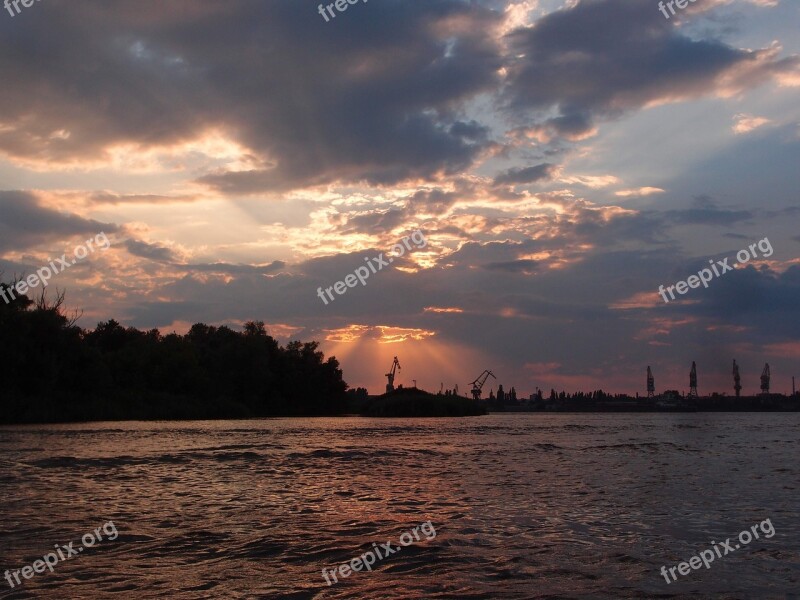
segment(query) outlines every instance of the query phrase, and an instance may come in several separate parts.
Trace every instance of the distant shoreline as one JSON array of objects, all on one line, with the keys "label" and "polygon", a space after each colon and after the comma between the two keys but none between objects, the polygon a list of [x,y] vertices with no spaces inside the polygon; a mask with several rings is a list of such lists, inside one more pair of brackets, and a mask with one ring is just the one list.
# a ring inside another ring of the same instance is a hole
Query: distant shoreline
[{"label": "distant shoreline", "polygon": [[233,421],[249,421],[299,419],[343,419],[348,418],[394,420],[401,418],[414,419],[469,418],[496,415],[517,415],[521,414],[538,415],[622,414],[628,415],[635,414],[649,415],[654,414],[707,414],[711,413],[754,414],[773,413],[777,414],[799,412],[800,410],[725,410],[665,411],[603,410],[575,410],[553,411],[519,410],[496,411],[490,410],[485,415],[431,416],[422,415],[405,417],[364,415],[352,413],[333,415],[282,415],[239,417],[194,418],[152,418],[86,419],[66,421],[8,421],[0,422],[0,430],[16,427],[25,427],[111,423],[179,423]]},{"label": "distant shoreline", "polygon": [[800,412],[800,395],[788,396],[777,394],[770,395],[733,397],[723,396],[710,396],[694,398],[681,397],[677,398],[635,398],[596,400],[571,398],[503,405],[489,404],[489,412],[542,412],[607,413],[614,412],[637,413],[706,412]]},{"label": "distant shoreline", "polygon": [[[209,398],[167,394],[132,394],[126,391],[106,396],[70,394],[31,398],[6,398],[0,420],[3,425],[63,424],[86,422],[173,421],[211,421],[244,419],[360,417],[373,418],[430,418],[477,416],[488,414],[609,413],[629,413],[800,412],[800,397],[777,394],[735,397],[721,396],[707,396],[695,398],[668,395],[655,397],[555,395],[547,399],[500,403],[494,398],[479,400],[448,394],[433,394],[417,388],[400,388],[390,393],[379,395],[348,393],[345,400],[337,402],[322,393],[305,395],[295,406],[273,406],[241,401],[231,397]],[[329,410],[314,410],[314,407],[329,407]]]}]

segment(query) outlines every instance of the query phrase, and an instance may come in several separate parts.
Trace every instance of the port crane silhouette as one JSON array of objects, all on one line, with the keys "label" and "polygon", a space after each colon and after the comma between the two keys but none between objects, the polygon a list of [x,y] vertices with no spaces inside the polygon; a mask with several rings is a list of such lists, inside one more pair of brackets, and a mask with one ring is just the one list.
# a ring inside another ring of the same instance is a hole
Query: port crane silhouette
[{"label": "port crane silhouette", "polygon": [[496,379],[495,375],[489,370],[484,370],[482,374],[472,382],[468,385],[472,385],[472,389],[471,392],[474,400],[480,400],[482,393],[482,388],[489,376]]},{"label": "port crane silhouette", "polygon": [[386,387],[386,391],[387,393],[391,392],[395,390],[394,383],[396,371],[397,369],[401,369],[397,356],[395,356],[389,372],[385,375],[388,380]]},{"label": "port crane silhouette", "polygon": [[741,378],[739,370],[739,366],[737,364],[735,358],[733,361],[733,371],[734,385],[735,395],[737,398],[740,397],[740,393],[742,388],[741,383]]},{"label": "port crane silhouette", "polygon": [[698,398],[697,383],[697,373],[696,364],[693,360],[690,375],[690,390],[687,398]]}]

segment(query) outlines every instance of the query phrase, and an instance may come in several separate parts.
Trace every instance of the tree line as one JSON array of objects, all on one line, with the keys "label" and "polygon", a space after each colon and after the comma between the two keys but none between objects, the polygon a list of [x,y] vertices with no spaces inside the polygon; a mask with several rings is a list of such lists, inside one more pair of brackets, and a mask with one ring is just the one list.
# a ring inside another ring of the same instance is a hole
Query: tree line
[{"label": "tree line", "polygon": [[[333,356],[325,359],[316,342],[292,341],[283,347],[268,334],[262,321],[247,321],[242,331],[197,323],[184,335],[125,327],[113,319],[98,324],[93,330],[76,326],[80,313],[66,314],[63,291],[49,301],[44,294],[34,300],[22,295],[9,302],[0,302],[0,366],[4,375],[0,389],[0,421],[8,423],[141,419],[199,419],[342,414],[347,409],[346,388],[338,362]],[[0,289],[8,289],[12,284],[0,283]]]}]

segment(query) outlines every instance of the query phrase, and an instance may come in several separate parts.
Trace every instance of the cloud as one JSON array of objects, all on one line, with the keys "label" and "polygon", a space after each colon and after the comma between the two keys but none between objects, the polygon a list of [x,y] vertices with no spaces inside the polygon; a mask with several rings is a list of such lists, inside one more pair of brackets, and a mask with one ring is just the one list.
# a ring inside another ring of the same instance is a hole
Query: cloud
[{"label": "cloud", "polygon": [[397,209],[391,209],[384,211],[376,211],[349,217],[347,220],[347,224],[340,229],[342,233],[352,233],[356,232],[372,234],[377,234],[386,233],[401,225],[407,219],[407,214],[405,210]]},{"label": "cloud", "polygon": [[439,189],[433,189],[431,190],[422,190],[415,192],[412,196],[408,198],[408,209],[412,214],[420,213],[441,214],[447,211],[457,200],[460,196],[455,192],[450,192]]},{"label": "cloud", "polygon": [[648,106],[714,94],[728,96],[756,86],[769,80],[797,76],[800,57],[777,58],[780,48],[776,46],[759,50],[741,50],[715,40],[695,40],[684,35],[669,22],[655,14],[651,3],[634,0],[586,0],[549,14],[537,21],[535,27],[517,29],[507,35],[511,55],[517,57],[509,66],[504,95],[510,109],[522,115],[535,111],[558,111],[558,117],[548,119],[538,126],[538,130],[574,138],[589,135],[597,118],[615,118],[626,112]]},{"label": "cloud", "polygon": [[0,252],[12,250],[20,251],[43,244],[60,242],[71,237],[81,235],[96,235],[102,232],[109,234],[120,230],[117,225],[84,218],[72,213],[58,211],[43,205],[39,197],[34,193],[18,191],[0,191],[0,246]]},{"label": "cloud", "polygon": [[738,113],[734,118],[735,123],[732,128],[733,132],[737,134],[743,134],[748,133],[764,125],[771,123],[771,120],[763,117],[759,117],[742,113]]},{"label": "cloud", "polygon": [[[790,232],[796,194],[797,132],[791,111],[797,83],[797,60],[775,45],[750,51],[721,40],[746,38],[726,27],[743,3],[719,11],[721,33],[662,19],[652,2],[637,0],[502,1],[494,0],[381,0],[326,25],[310,0],[272,0],[265,2],[51,0],[32,19],[0,19],[0,71],[6,84],[0,97],[0,152],[9,180],[49,191],[0,193],[0,267],[13,274],[42,263],[48,247],[62,248],[102,231],[123,231],[122,243],[61,275],[72,302],[99,320],[115,317],[142,327],[181,327],[190,322],[239,323],[253,318],[276,324],[283,334],[361,348],[361,354],[343,355],[345,372],[385,373],[368,365],[379,351],[420,357],[419,377],[437,376],[435,358],[452,362],[457,376],[491,367],[507,387],[600,386],[621,391],[642,380],[644,365],[694,359],[705,366],[744,342],[777,352],[791,344],[799,305]],[[721,279],[686,302],[664,305],[657,285],[682,279],[707,264],[707,253],[735,250],[768,234],[781,256]],[[325,305],[316,295],[419,226],[429,245]],[[743,92],[771,80],[779,86],[734,102],[693,102],[613,122],[654,105]],[[774,13],[777,30],[755,21],[745,37],[753,44],[785,35],[784,2]],[[698,139],[661,143],[674,132],[675,117]],[[658,194],[658,210],[637,210],[639,199]],[[705,192],[725,201],[699,197],[690,205],[680,200]],[[703,0],[703,12],[728,1]]]},{"label": "cloud", "polygon": [[155,244],[151,244],[140,240],[130,239],[125,241],[125,247],[130,254],[158,262],[171,262],[176,259],[172,250],[166,247]]},{"label": "cloud", "polygon": [[629,197],[633,196],[638,197],[645,197],[651,195],[665,192],[665,190],[655,187],[645,187],[615,191],[615,196],[625,197]]},{"label": "cloud", "polygon": [[[121,0],[80,3],[53,2],[33,20],[5,19],[0,26],[0,72],[13,83],[0,98],[0,150],[13,160],[95,168],[99,163],[113,164],[114,153],[122,148],[134,163],[137,153],[149,157],[179,149],[182,157],[201,152],[220,159],[217,168],[199,174],[198,181],[222,193],[234,195],[312,187],[337,182],[366,182],[381,186],[411,179],[433,179],[462,172],[492,145],[485,126],[460,115],[468,99],[497,85],[502,58],[492,32],[502,24],[502,14],[477,5],[449,0],[430,0],[416,4],[394,0],[353,12],[331,25],[318,16],[315,4],[293,0],[272,0],[268,3],[232,2],[207,7],[188,0],[175,0],[167,11],[158,0],[141,0],[135,13]],[[214,132],[218,139],[212,151],[200,143]]]},{"label": "cloud", "polygon": [[599,189],[619,183],[619,178],[613,175],[599,175],[595,176],[589,175],[577,175],[573,176],[565,176],[559,178],[559,182],[570,184],[579,184],[594,189]]},{"label": "cloud", "polygon": [[681,314],[688,315],[706,321],[719,322],[731,327],[746,327],[748,340],[755,342],[796,341],[800,333],[800,321],[796,317],[800,303],[800,265],[791,265],[782,272],[777,272],[762,262],[758,267],[751,265],[737,269],[715,280],[697,299],[698,303],[675,305],[675,310]]},{"label": "cloud", "polygon": [[750,221],[756,217],[755,213],[749,210],[735,210],[720,208],[704,196],[695,200],[695,204],[692,208],[663,211],[665,218],[676,224],[710,225],[715,226],[730,226],[738,223]]},{"label": "cloud", "polygon": [[519,184],[526,184],[548,179],[552,178],[556,170],[556,166],[549,163],[544,163],[539,165],[523,168],[512,168],[496,176],[494,180],[494,185]]},{"label": "cloud", "polygon": [[489,263],[484,268],[491,270],[506,271],[504,272],[531,274],[536,272],[540,262],[529,259],[525,259],[523,260],[519,260],[503,262]]},{"label": "cloud", "polygon": [[458,314],[464,312],[463,309],[455,307],[438,307],[430,306],[424,308],[424,312],[441,313],[454,313]]},{"label": "cloud", "polygon": [[594,126],[590,112],[576,113],[548,119],[539,124],[515,129],[510,132],[511,138],[522,139],[532,139],[542,143],[548,143],[556,138],[561,138],[575,142],[590,138],[597,134],[598,129]]},{"label": "cloud", "polygon": [[188,203],[197,201],[199,197],[187,195],[180,195],[176,196],[155,194],[121,194],[108,191],[97,191],[88,195],[88,199],[91,203],[96,204],[118,205],[123,204],[159,204],[182,203]]},{"label": "cloud", "polygon": [[211,263],[203,263],[179,265],[174,265],[178,270],[187,272],[210,273],[234,275],[265,275],[274,273],[281,270],[286,266],[285,262],[276,260],[268,264],[263,265],[233,264],[221,262]]}]

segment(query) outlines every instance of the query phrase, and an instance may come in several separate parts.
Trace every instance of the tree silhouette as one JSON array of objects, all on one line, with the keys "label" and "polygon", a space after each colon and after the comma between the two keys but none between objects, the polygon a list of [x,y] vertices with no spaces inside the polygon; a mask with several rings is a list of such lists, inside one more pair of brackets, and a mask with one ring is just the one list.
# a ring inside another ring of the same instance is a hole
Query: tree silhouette
[{"label": "tree silhouette", "polygon": [[[7,422],[167,418],[226,418],[260,416],[338,414],[346,411],[346,387],[338,361],[331,356],[327,361],[315,342],[292,341],[283,348],[269,335],[263,321],[248,321],[240,333],[226,326],[193,325],[186,335],[125,327],[113,319],[98,324],[93,330],[83,330],[75,324],[81,314],[65,315],[63,292],[49,302],[44,293],[35,302],[22,295],[7,303],[0,299],[0,364],[9,376],[0,390],[1,420]],[[0,289],[7,290],[12,284],[0,284]]]}]

